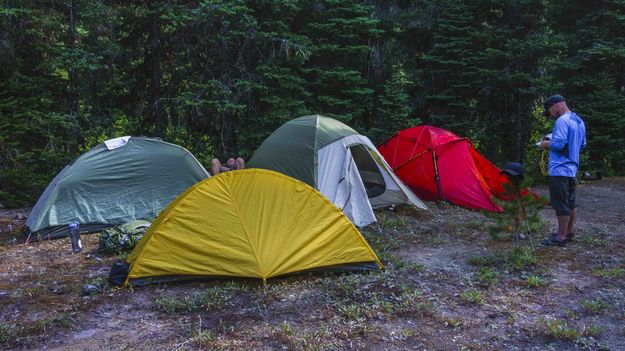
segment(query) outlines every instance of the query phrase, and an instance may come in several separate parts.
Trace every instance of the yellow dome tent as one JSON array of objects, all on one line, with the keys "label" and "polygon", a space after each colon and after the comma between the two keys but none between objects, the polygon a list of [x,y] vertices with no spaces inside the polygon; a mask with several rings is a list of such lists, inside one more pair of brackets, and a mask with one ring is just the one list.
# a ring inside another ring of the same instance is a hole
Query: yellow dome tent
[{"label": "yellow dome tent", "polygon": [[246,277],[263,279],[310,270],[357,270],[382,268],[382,264],[360,233],[344,214],[316,190],[302,182],[276,172],[259,169],[247,169],[223,173],[198,183],[179,196],[158,216],[142,239],[128,257],[130,268],[126,284],[139,284],[147,282],[213,277]]}]

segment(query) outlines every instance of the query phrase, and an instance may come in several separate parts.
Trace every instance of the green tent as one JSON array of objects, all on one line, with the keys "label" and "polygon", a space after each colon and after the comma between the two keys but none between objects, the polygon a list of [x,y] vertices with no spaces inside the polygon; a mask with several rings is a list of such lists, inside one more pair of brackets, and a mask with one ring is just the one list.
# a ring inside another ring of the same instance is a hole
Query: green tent
[{"label": "green tent", "polygon": [[354,129],[334,119],[318,115],[313,115],[296,118],[285,123],[267,138],[258,149],[248,163],[249,168],[263,168],[278,171],[300,180],[314,187],[317,185],[317,167],[313,167],[317,159],[317,151],[334,142],[350,135],[360,135]]},{"label": "green tent", "polygon": [[345,213],[354,224],[361,227],[376,221],[373,208],[399,204],[407,204],[426,209],[425,205],[396,177],[370,140],[353,129],[337,120],[319,115],[313,115],[296,118],[285,123],[270,135],[260,146],[248,163],[248,168],[262,168],[276,171],[300,180],[315,188]]},{"label": "green tent", "polygon": [[96,231],[135,220],[152,220],[174,199],[186,189],[209,176],[207,172],[191,153],[182,147],[155,139],[139,137],[121,137],[104,142],[79,157],[61,171],[52,181],[38,200],[29,217],[26,224],[30,231],[35,234],[34,238],[55,238],[68,235],[68,223],[79,222],[81,231]]}]

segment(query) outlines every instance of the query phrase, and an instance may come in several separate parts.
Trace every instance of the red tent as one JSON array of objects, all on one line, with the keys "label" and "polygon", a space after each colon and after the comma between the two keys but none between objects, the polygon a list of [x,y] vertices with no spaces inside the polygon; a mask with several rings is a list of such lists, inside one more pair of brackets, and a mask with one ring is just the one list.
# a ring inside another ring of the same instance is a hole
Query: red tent
[{"label": "red tent", "polygon": [[423,200],[437,200],[444,199],[463,207],[493,211],[502,210],[490,199],[494,196],[503,199],[504,188],[503,184],[509,181],[506,175],[500,175],[500,169],[475,150],[470,140],[466,138],[461,138],[450,132],[442,129],[429,126],[417,126],[399,132],[384,143],[378,149],[400,179],[410,187]]}]

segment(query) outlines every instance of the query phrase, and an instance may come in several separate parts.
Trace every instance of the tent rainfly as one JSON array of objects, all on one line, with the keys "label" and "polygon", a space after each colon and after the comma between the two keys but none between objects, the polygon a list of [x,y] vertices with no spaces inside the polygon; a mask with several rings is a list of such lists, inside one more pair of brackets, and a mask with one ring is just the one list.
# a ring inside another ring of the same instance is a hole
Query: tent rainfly
[{"label": "tent rainfly", "polygon": [[429,126],[417,126],[399,132],[384,143],[378,149],[395,172],[420,198],[427,200],[446,200],[452,203],[463,207],[493,211],[502,210],[492,200],[493,196],[505,200],[504,183],[509,181],[507,176],[501,174],[500,170],[476,150],[469,139],[459,137],[446,130]]},{"label": "tent rainfly", "polygon": [[130,268],[126,283],[133,285],[174,280],[195,279],[209,277],[238,277],[266,279],[306,271],[349,270],[380,269],[382,264],[359,232],[343,213],[318,192],[304,183],[276,172],[258,169],[246,169],[223,173],[200,182],[179,196],[160,214],[127,258]]},{"label": "tent rainfly", "polygon": [[67,236],[69,223],[78,222],[82,231],[95,231],[139,219],[151,220],[177,196],[192,185],[208,177],[208,173],[190,152],[180,146],[154,139],[128,136],[109,140],[85,153],[64,168],[52,181],[38,200],[26,223],[29,230],[35,234],[34,238],[55,238]]},{"label": "tent rainfly", "polygon": [[396,204],[407,204],[426,209],[422,201],[396,177],[370,140],[346,125],[334,119],[318,115],[312,115],[297,118],[285,123],[270,135],[260,146],[248,163],[248,167],[273,170],[298,179],[317,189],[346,214],[355,225],[362,227],[377,220],[372,209]]}]

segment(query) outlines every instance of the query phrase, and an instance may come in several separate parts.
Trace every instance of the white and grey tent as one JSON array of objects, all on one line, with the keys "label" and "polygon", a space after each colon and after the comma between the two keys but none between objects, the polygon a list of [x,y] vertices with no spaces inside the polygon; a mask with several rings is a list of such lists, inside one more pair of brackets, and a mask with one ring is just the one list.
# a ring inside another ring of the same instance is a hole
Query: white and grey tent
[{"label": "white and grey tent", "polygon": [[401,204],[407,204],[426,209],[422,201],[397,178],[371,141],[348,126],[334,119],[318,115],[313,115],[296,118],[285,123],[270,135],[258,149],[248,163],[249,168],[262,168],[276,171],[300,180],[314,187],[344,212],[355,225],[362,227],[377,220],[372,208]]},{"label": "white and grey tent", "polygon": [[35,205],[26,223],[29,230],[35,234],[34,238],[56,238],[68,235],[67,225],[75,221],[80,224],[81,231],[97,231],[134,220],[152,220],[173,200],[186,189],[210,175],[190,152],[180,146],[155,139],[139,137],[122,137],[109,140],[85,153],[64,168],[50,183]]}]

